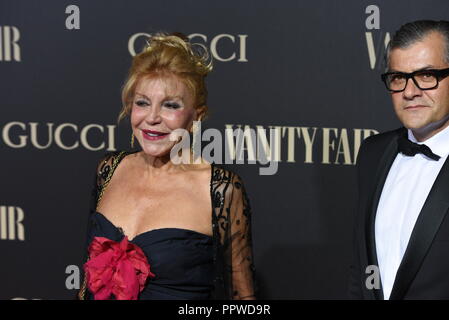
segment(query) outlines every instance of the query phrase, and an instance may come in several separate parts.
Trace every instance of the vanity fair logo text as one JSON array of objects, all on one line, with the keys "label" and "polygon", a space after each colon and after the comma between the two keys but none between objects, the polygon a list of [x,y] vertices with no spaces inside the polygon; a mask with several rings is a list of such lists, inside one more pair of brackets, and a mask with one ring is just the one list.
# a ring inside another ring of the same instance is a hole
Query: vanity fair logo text
[{"label": "vanity fair logo text", "polygon": [[[311,164],[338,165],[355,165],[360,147],[363,140],[370,136],[379,133],[374,129],[291,126],[271,126],[232,124],[225,124],[224,132],[214,128],[202,130],[200,121],[194,121],[192,137],[194,141],[191,141],[188,131],[184,129],[177,129],[170,135],[170,140],[179,141],[171,151],[171,162],[188,164],[194,162],[201,163],[202,159],[217,164],[254,164],[269,165],[269,167],[260,169],[260,175],[274,175],[277,171],[279,162],[295,163],[300,162]],[[193,159],[189,156],[193,150]]]},{"label": "vanity fair logo text", "polygon": [[[309,164],[342,165],[355,165],[359,149],[363,140],[370,136],[378,133],[376,129],[350,128],[314,127],[296,126],[258,126],[226,124],[224,144],[228,150],[232,150],[231,155],[233,160],[236,159],[236,155],[240,154],[251,163],[259,158],[268,159],[269,161],[293,163],[300,162]],[[236,145],[238,151],[235,153]]]}]

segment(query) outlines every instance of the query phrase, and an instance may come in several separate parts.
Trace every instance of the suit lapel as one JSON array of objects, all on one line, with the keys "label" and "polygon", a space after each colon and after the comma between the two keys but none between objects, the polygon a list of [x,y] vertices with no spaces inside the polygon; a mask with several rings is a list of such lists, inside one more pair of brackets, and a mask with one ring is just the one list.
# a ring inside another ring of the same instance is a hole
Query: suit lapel
[{"label": "suit lapel", "polygon": [[[387,177],[392,164],[397,155],[397,137],[405,131],[401,130],[386,146],[376,171],[374,192],[368,207],[369,215],[366,224],[366,238],[368,258],[368,264],[378,266],[375,235],[375,221],[377,209],[381,194]],[[376,299],[383,299],[382,285],[379,290],[372,290]]]},{"label": "suit lapel", "polygon": [[413,230],[403,258],[397,272],[390,299],[402,299],[406,293],[417,273],[446,214],[449,206],[449,158],[447,158],[431,189],[417,220]]}]

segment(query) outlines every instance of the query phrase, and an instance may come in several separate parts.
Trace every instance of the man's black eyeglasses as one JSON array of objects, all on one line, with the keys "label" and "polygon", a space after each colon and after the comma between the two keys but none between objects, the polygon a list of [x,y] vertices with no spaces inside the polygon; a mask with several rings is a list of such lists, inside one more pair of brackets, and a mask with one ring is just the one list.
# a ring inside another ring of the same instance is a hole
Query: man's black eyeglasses
[{"label": "man's black eyeglasses", "polygon": [[387,89],[391,92],[400,92],[404,91],[410,78],[412,79],[414,83],[419,89],[424,90],[429,90],[437,88],[440,80],[448,76],[449,74],[449,68],[444,69],[431,69],[419,70],[411,73],[395,72],[388,72],[381,75],[381,78],[385,85]]}]

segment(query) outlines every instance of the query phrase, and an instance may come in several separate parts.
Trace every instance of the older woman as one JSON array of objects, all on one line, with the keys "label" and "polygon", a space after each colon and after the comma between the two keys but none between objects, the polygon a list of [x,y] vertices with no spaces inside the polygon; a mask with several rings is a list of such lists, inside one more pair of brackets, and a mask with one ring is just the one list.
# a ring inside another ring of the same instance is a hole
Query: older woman
[{"label": "older woman", "polygon": [[157,34],[150,37],[147,47],[135,57],[122,93],[123,107],[118,120],[130,115],[132,131],[132,142],[137,141],[142,150],[133,152],[123,151],[106,154],[97,166],[91,208],[86,247],[87,260],[84,266],[85,275],[83,285],[78,295],[82,299],[254,299],[254,270],[251,241],[251,210],[241,178],[232,172],[206,162],[187,164],[176,164],[170,158],[170,153],[177,141],[169,136],[181,128],[192,132],[193,121],[201,121],[207,113],[205,78],[212,66],[205,54],[200,54],[186,38],[179,34]]}]

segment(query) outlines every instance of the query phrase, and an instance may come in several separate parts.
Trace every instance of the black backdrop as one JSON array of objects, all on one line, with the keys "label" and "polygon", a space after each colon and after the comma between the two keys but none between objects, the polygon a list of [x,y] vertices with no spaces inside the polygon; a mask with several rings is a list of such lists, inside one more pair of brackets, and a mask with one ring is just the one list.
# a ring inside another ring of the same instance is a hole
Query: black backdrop
[{"label": "black backdrop", "polygon": [[[76,291],[65,283],[72,267],[81,265],[91,183],[97,160],[107,150],[129,150],[130,128],[127,119],[118,125],[116,121],[120,106],[120,89],[131,61],[129,46],[138,51],[144,43],[144,34],[159,31],[178,31],[195,36],[195,40],[211,48],[214,55],[215,69],[208,78],[210,118],[203,124],[203,129],[215,128],[223,132],[226,127],[276,129],[280,134],[277,174],[260,176],[258,164],[231,165],[243,178],[252,204],[255,260],[261,299],[345,299],[351,251],[351,232],[356,193],[354,160],[361,140],[369,135],[395,128],[399,125],[393,113],[389,97],[380,80],[385,38],[405,22],[418,19],[448,19],[449,1],[333,1],[329,0],[301,1],[216,1],[196,0],[108,1],[104,0],[48,1],[0,0],[0,148],[1,152],[0,233],[0,299],[70,299]],[[136,42],[129,42],[136,34]]]}]

